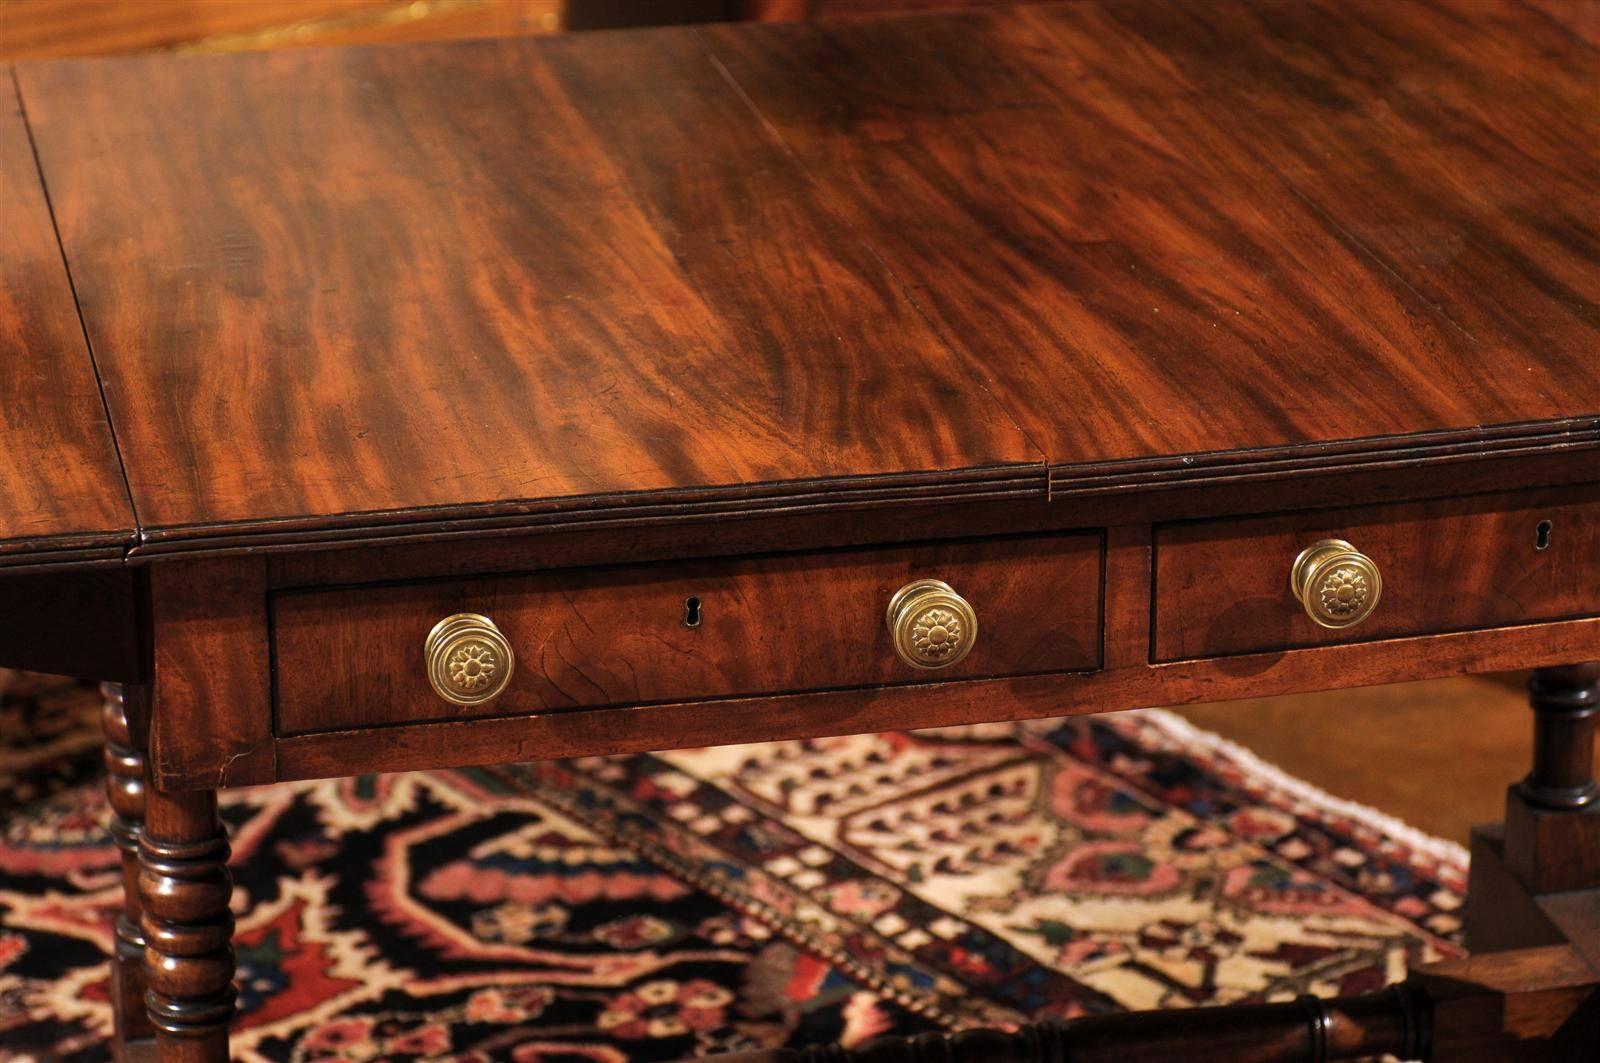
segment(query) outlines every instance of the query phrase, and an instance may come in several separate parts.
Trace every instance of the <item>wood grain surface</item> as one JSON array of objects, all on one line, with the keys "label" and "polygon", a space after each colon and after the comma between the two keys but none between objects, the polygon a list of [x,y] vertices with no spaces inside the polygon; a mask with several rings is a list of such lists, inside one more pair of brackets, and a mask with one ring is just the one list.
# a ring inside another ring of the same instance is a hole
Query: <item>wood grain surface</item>
[{"label": "wood grain surface", "polygon": [[1574,36],[1600,47],[1600,0],[1522,0],[1571,32]]},{"label": "wood grain surface", "polygon": [[[275,595],[273,607],[278,734],[677,700],[1094,669],[1100,662],[1101,537],[1096,534],[1062,534],[676,564],[587,568],[525,576]],[[495,700],[471,707],[451,706],[431,689],[424,664],[423,642],[437,621],[462,611],[491,616],[517,657],[509,687]],[[885,620],[886,606],[900,586],[931,575],[946,581],[971,602],[978,616],[978,640],[963,661],[938,671],[918,670],[897,659]],[[684,623],[688,599],[695,599],[694,627]],[[348,662],[330,674],[326,661]]]},{"label": "wood grain surface", "polygon": [[1132,0],[826,23],[670,29],[567,38],[198,58],[22,64],[19,75],[142,522],[140,553],[483,533],[553,521],[596,524],[993,498],[1119,499],[1132,491],[1261,483],[1260,510],[1275,486],[1371,466],[1421,496],[1443,465],[1577,453],[1600,462],[1600,308],[1600,52],[1535,9],[1513,3],[1178,5]]},{"label": "wood grain surface", "polygon": [[148,639],[152,661],[149,769],[155,787],[163,789],[206,788],[267,782],[274,777],[271,652],[263,565],[199,559],[186,564],[150,567]]},{"label": "wood grain surface", "polygon": [[101,367],[113,413],[127,411],[122,440],[145,528],[151,531],[400,510],[477,506],[495,514],[526,500],[734,488],[762,496],[759,485],[903,474],[965,490],[977,469],[1009,482],[1020,464],[1042,477],[1041,458],[803,178],[686,32],[526,41],[40,64],[23,69],[24,90],[39,99],[35,124],[90,334],[114,352]]},{"label": "wood grain surface", "polygon": [[[1260,518],[1180,523],[1156,531],[1153,660],[1166,661],[1511,625],[1600,614],[1600,486],[1552,492],[1454,499],[1406,505],[1316,511]],[[1287,586],[1294,560],[1308,545],[1326,538],[1345,539],[1376,563],[1383,578],[1382,596],[1373,614],[1356,626],[1331,631],[1313,622]]]},{"label": "wood grain surface", "polygon": [[1529,9],[1494,3],[1441,7],[1392,3],[1181,4],[1139,1],[1012,8],[952,17],[703,30],[712,50],[772,127],[1051,458],[1055,492],[1219,475],[1276,477],[1398,453],[1421,463],[1434,448],[1524,446],[1531,435],[1580,429],[1592,447],[1597,422],[1561,423],[1600,410],[1600,181],[1600,55]]},{"label": "wood grain surface", "polygon": [[13,566],[120,559],[135,525],[115,448],[76,311],[10,71],[7,67],[0,89],[0,571]]}]

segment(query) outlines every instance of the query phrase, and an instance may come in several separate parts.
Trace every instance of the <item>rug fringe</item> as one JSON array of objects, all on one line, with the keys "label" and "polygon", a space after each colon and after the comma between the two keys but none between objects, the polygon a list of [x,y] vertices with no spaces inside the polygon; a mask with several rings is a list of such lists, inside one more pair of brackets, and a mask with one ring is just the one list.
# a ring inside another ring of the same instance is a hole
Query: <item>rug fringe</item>
[{"label": "rug fringe", "polygon": [[1175,742],[1217,755],[1238,764],[1241,769],[1276,790],[1327,813],[1350,819],[1441,863],[1450,865],[1465,873],[1469,862],[1469,852],[1462,845],[1427,833],[1375,808],[1342,798],[1288,773],[1239,744],[1211,731],[1200,728],[1178,714],[1166,709],[1150,708],[1125,711],[1138,714],[1137,719],[1164,732]]}]

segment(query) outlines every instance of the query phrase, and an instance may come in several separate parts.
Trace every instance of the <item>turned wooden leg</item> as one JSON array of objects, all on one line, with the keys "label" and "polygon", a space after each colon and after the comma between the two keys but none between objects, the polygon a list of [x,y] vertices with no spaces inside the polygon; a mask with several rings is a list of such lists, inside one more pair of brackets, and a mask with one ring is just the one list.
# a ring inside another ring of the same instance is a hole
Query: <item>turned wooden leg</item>
[{"label": "turned wooden leg", "polygon": [[145,1008],[144,947],[139,890],[139,843],[145,811],[144,758],[130,728],[122,684],[104,683],[101,687],[103,699],[101,719],[105,738],[104,759],[107,772],[107,792],[112,813],[109,829],[120,851],[124,900],[123,909],[116,922],[111,974],[116,1058],[123,1060],[128,1042],[154,1036]]},{"label": "turned wooden leg", "polygon": [[1535,721],[1535,745],[1532,771],[1508,794],[1505,839],[1505,863],[1533,895],[1600,889],[1600,787],[1593,776],[1596,729],[1600,724],[1600,662],[1536,670],[1530,685]]},{"label": "turned wooden leg", "polygon": [[1537,670],[1530,683],[1531,701],[1535,716],[1535,742],[1532,771],[1518,786],[1521,793],[1532,806],[1559,811],[1578,811],[1600,802],[1600,784],[1594,776],[1595,739],[1600,720],[1600,663]]},{"label": "turned wooden leg", "polygon": [[1533,765],[1528,776],[1507,791],[1505,824],[1474,828],[1467,918],[1468,943],[1474,954],[1569,942],[1600,963],[1600,839],[1600,788],[1594,776],[1596,731],[1600,726],[1600,662],[1537,670],[1530,684],[1535,730]]},{"label": "turned wooden leg", "polygon": [[160,792],[147,779],[146,816],[139,844],[139,879],[145,947],[146,1009],[156,1032],[159,1063],[219,1063],[228,1059],[228,1028],[234,1012],[231,879],[226,863],[229,852],[213,790]]}]

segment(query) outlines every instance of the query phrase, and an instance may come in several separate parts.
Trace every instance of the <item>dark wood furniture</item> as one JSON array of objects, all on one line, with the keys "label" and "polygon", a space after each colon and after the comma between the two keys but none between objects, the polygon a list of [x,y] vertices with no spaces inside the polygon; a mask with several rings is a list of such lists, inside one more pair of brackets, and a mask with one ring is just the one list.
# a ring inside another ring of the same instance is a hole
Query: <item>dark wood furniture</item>
[{"label": "dark wood furniture", "polygon": [[172,1061],[223,1059],[232,1004],[227,846],[214,811],[217,788],[298,778],[1055,715],[1536,666],[1537,764],[1474,848],[1471,960],[1433,966],[1377,998],[1151,1016],[800,1055],[807,1059],[1335,1059],[1386,1050],[1447,1060],[1581,1059],[1600,1035],[1600,814],[1594,760],[1600,621],[1600,51],[1533,7],[1516,3],[1171,4],[1130,0],[839,23],[645,31],[575,38],[209,57],[18,63],[0,123],[0,458],[0,663],[106,679],[108,763],[128,888],[115,965],[120,1053]]}]

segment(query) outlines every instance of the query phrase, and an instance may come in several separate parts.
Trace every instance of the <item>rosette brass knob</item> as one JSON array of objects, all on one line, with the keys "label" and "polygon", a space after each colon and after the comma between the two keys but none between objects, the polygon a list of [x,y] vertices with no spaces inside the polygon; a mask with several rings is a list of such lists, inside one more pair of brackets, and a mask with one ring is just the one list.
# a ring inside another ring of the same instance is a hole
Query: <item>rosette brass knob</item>
[{"label": "rosette brass knob", "polygon": [[489,701],[504,691],[514,670],[515,660],[511,646],[491,619],[483,615],[462,613],[447,617],[435,625],[425,641],[425,655],[429,681],[438,695],[452,704],[470,706]]},{"label": "rosette brass knob", "polygon": [[1373,560],[1360,552],[1349,542],[1337,539],[1324,539],[1300,552],[1291,569],[1290,587],[1312,621],[1326,628],[1337,629],[1351,627],[1365,620],[1377,607],[1383,588],[1381,573]]},{"label": "rosette brass knob", "polygon": [[887,622],[896,653],[906,663],[919,669],[938,669],[951,666],[963,659],[972,649],[978,633],[977,616],[971,605],[947,584],[935,579],[923,579],[907,584],[892,597],[887,610]]}]

